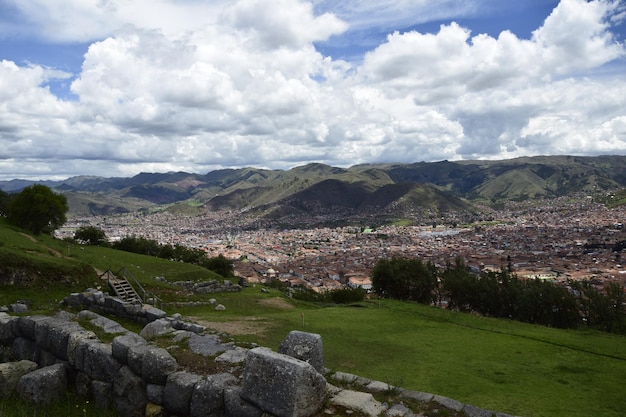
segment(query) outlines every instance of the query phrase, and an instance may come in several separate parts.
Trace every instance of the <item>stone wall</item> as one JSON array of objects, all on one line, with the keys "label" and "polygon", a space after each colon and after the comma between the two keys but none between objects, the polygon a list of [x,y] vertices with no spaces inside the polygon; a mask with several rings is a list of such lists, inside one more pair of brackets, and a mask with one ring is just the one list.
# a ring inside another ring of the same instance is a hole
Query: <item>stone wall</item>
[{"label": "stone wall", "polygon": [[[321,409],[326,395],[326,382],[323,376],[307,361],[259,347],[249,350],[238,356],[232,353],[242,353],[234,345],[218,343],[208,335],[203,347],[210,341],[223,360],[239,361],[232,363],[232,368],[243,367],[242,372],[201,375],[183,370],[167,349],[158,346],[140,335],[112,326],[110,320],[87,310],[76,317],[66,313],[58,317],[36,316],[12,316],[0,312],[0,343],[11,348],[14,362],[0,364],[0,383],[5,395],[14,390],[23,398],[41,404],[46,404],[63,398],[64,393],[69,389],[94,400],[102,407],[115,408],[122,416],[166,415],[187,416],[260,416],[264,413],[280,417],[309,417]],[[100,326],[120,333],[109,344],[100,341],[94,332],[87,330],[75,320],[80,317],[86,318]],[[159,327],[168,327],[159,322],[171,323],[169,333],[176,337],[202,336],[185,330],[175,330],[173,325],[181,319],[175,318],[155,320]],[[305,335],[298,340],[306,340],[310,336]]]},{"label": "stone wall", "polygon": [[[296,331],[289,333],[276,352],[262,347],[247,349],[221,342],[217,336],[205,333],[202,326],[185,322],[180,315],[159,318],[147,324],[139,334],[128,331],[114,321],[86,309],[77,315],[62,312],[55,317],[39,316],[13,316],[0,312],[0,345],[11,348],[12,362],[0,364],[0,397],[16,392],[22,398],[44,405],[62,399],[68,389],[94,401],[98,407],[116,409],[121,416],[260,417],[264,416],[289,417],[310,417],[324,414],[323,408],[329,404],[347,408],[368,416],[415,416],[404,404],[381,404],[371,393],[397,389],[402,398],[437,403],[450,411],[450,416],[463,415],[473,417],[492,416],[507,417],[503,414],[480,409],[442,396],[399,389],[384,383],[338,372],[329,376],[329,380],[350,388],[339,388],[327,382],[324,376],[323,346],[320,335]],[[174,344],[186,341],[190,350],[218,363],[226,364],[227,372],[200,374],[184,370],[168,350],[153,342],[158,339],[162,344],[166,334]],[[90,330],[81,325],[85,321],[107,333],[115,335],[111,343],[104,343]]]}]

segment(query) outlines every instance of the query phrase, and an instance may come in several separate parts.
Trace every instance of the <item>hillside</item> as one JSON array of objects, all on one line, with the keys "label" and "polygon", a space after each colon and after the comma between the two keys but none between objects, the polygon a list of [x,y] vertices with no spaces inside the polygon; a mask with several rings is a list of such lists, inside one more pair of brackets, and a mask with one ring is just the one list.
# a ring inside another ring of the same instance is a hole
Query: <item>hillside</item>
[{"label": "hillside", "polygon": [[[540,156],[498,161],[458,161],[422,162],[410,164],[369,164],[340,168],[317,163],[296,167],[286,171],[249,168],[215,170],[204,175],[184,172],[158,173],[143,173],[131,178],[105,178],[85,176],[71,178],[64,181],[43,183],[67,195],[72,215],[101,215],[168,208],[181,211],[181,206],[220,210],[251,211],[260,218],[275,219],[285,216],[324,216],[330,211],[349,217],[361,218],[381,215],[385,218],[403,218],[418,209],[426,209],[434,215],[450,212],[475,212],[474,203],[491,203],[499,201],[557,197],[579,192],[594,193],[626,187],[626,156],[575,157],[571,156]],[[0,189],[13,192],[33,183],[26,180],[0,181]]]},{"label": "hillside", "polygon": [[[275,349],[290,330],[299,329],[320,334],[324,340],[325,362],[328,369],[356,374],[409,389],[439,394],[481,407],[526,416],[621,416],[626,412],[620,382],[626,369],[626,337],[591,331],[562,330],[459,313],[417,304],[390,300],[368,300],[352,306],[328,306],[302,302],[286,296],[275,288],[249,287],[238,293],[203,294],[195,296],[176,289],[170,282],[187,279],[202,280],[215,278],[209,271],[191,265],[97,247],[75,246],[48,236],[31,236],[18,229],[9,226],[0,218],[0,251],[2,270],[0,285],[0,306],[26,299],[32,306],[30,314],[49,314],[59,310],[58,302],[70,293],[101,285],[96,270],[126,266],[145,287],[167,301],[204,301],[197,304],[167,308],[168,313],[177,312],[216,331],[229,333],[237,343],[245,346],[254,343]],[[226,312],[207,307],[206,303],[213,296],[226,306]],[[166,282],[154,279],[163,276]]]}]

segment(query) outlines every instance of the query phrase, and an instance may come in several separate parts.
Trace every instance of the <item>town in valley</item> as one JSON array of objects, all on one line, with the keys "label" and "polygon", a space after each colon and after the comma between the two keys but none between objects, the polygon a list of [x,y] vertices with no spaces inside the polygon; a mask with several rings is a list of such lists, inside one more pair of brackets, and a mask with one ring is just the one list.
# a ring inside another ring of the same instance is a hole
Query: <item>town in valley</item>
[{"label": "town in valley", "polygon": [[613,207],[583,194],[552,199],[508,202],[497,210],[485,208],[480,216],[469,223],[462,223],[456,213],[443,214],[439,221],[423,218],[417,212],[407,221],[390,224],[367,224],[365,218],[348,225],[328,227],[318,226],[292,228],[264,227],[257,219],[229,211],[207,211],[192,215],[173,214],[167,211],[86,217],[69,217],[67,224],[57,232],[57,237],[71,237],[79,227],[94,226],[103,230],[111,241],[133,236],[154,240],[161,244],[180,245],[205,250],[208,257],[223,256],[233,261],[235,275],[251,284],[277,279],[292,287],[301,286],[320,291],[349,287],[371,289],[371,272],[379,259],[397,257],[418,258],[442,267],[460,257],[475,272],[507,269],[521,278],[549,280],[564,283],[570,280],[589,280],[600,290],[609,282],[626,283],[626,255],[624,251],[626,232],[622,223],[626,216],[626,204]]}]

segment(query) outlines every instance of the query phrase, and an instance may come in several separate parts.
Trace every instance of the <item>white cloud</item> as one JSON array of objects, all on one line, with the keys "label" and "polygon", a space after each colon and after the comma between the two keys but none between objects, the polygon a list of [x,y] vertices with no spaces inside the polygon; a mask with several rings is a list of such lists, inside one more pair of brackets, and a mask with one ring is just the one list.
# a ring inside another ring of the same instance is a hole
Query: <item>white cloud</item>
[{"label": "white cloud", "polygon": [[[624,57],[624,47],[611,37],[609,23],[619,12],[618,2],[563,0],[530,39],[524,40],[505,30],[497,37],[473,33],[457,23],[444,24],[437,33],[397,32],[365,56],[362,65],[335,60],[318,53],[313,43],[343,33],[348,26],[334,15],[314,12],[331,6],[329,2],[242,0],[235,2],[177,1],[94,1],[20,2],[44,35],[57,30],[55,40],[96,38],[85,55],[82,69],[70,85],[76,101],[61,101],[46,87],[51,79],[71,79],[69,74],[34,65],[22,68],[9,61],[0,62],[0,171],[14,177],[87,174],[131,175],[140,171],[184,170],[198,172],[229,166],[289,167],[312,161],[344,166],[367,162],[400,162],[468,158],[493,158],[546,153],[621,153],[626,151],[626,75],[598,76],[595,70]],[[352,24],[367,25],[368,3],[348,1],[340,5],[338,17],[352,16]],[[410,3],[433,15],[470,12],[452,9],[457,2],[444,2],[441,10],[429,8],[432,1]],[[390,0],[381,5],[385,20],[407,2]],[[66,19],[78,19],[74,28],[63,28]]]}]

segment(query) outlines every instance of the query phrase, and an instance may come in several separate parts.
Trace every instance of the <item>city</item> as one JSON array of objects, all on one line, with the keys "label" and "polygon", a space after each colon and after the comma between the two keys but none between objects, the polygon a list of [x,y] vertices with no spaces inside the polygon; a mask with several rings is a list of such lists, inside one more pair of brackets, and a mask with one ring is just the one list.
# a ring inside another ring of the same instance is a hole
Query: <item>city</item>
[{"label": "city", "polygon": [[370,273],[379,259],[397,257],[418,258],[443,266],[460,256],[474,272],[508,269],[522,278],[536,278],[562,282],[569,280],[590,280],[600,291],[606,282],[626,283],[626,268],[623,264],[623,245],[626,235],[622,222],[626,215],[626,207],[622,205],[610,209],[585,194],[574,197],[507,203],[500,211],[486,209],[480,222],[452,227],[449,219],[442,219],[442,224],[433,224],[414,217],[413,223],[420,225],[350,226],[331,228],[318,227],[307,229],[263,229],[250,227],[254,220],[233,212],[207,212],[194,216],[184,216],[163,212],[151,214],[127,214],[114,216],[70,218],[66,226],[58,232],[58,237],[69,237],[80,226],[95,226],[103,230],[111,242],[129,236],[145,237],[163,244],[180,245],[205,250],[210,258],[221,255],[233,261],[236,275],[252,283],[278,279],[291,286],[305,286],[318,291],[330,290],[347,286],[371,289]]}]

